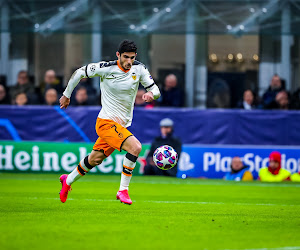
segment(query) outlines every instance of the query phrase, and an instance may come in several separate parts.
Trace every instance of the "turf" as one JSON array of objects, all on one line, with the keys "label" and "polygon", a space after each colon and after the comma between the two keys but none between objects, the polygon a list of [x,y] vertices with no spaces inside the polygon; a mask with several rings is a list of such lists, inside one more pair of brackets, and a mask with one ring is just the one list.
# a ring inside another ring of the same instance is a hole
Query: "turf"
[{"label": "turf", "polygon": [[258,182],[244,183],[226,182],[222,180],[179,179],[159,177],[134,177],[131,184],[130,193],[133,202],[132,206],[124,205],[114,199],[119,185],[119,176],[100,176],[92,175],[86,176],[74,184],[68,200],[64,205],[59,201],[58,196],[60,185],[58,181],[59,175],[51,174],[14,174],[0,173],[0,249],[248,249],[267,248],[300,249],[300,185],[293,183],[266,184]]}]

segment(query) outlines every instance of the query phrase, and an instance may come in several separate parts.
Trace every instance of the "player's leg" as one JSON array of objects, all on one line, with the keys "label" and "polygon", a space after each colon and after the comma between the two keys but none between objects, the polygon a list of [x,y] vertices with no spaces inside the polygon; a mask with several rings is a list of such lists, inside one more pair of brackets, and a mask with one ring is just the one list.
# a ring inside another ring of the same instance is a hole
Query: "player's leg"
[{"label": "player's leg", "polygon": [[136,165],[136,162],[142,148],[141,144],[137,139],[137,138],[133,136],[129,136],[124,142],[121,149],[122,149],[128,152],[127,153],[124,158],[123,163],[123,170],[121,174],[120,190],[128,190],[129,185],[132,175],[132,173]]},{"label": "player's leg", "polygon": [[137,138],[133,136],[129,136],[123,143],[121,149],[122,149],[128,152],[127,153],[124,158],[123,163],[123,170],[121,174],[120,188],[117,194],[117,199],[119,199],[124,203],[128,204],[132,204],[132,202],[128,194],[128,189],[129,185],[132,175],[132,173],[135,167],[137,159],[141,151],[141,144],[137,139]]},{"label": "player's leg", "polygon": [[104,151],[99,151],[92,150],[92,151],[89,155],[82,159],[78,165],[68,176],[66,182],[69,186],[70,185],[77,180],[83,176],[87,173],[94,167],[102,163],[102,162],[106,157],[103,152]]},{"label": "player's leg", "polygon": [[87,173],[94,167],[102,163],[102,162],[106,157],[103,150],[102,151],[98,151],[92,150],[91,154],[87,156],[81,160],[76,168],[68,175],[65,174],[60,177],[60,180],[62,184],[62,188],[60,192],[60,198],[63,203],[67,200],[68,192],[69,192],[71,188],[71,184]]},{"label": "player's leg", "polygon": [[135,167],[138,156],[141,151],[141,143],[133,136],[131,132],[124,127],[117,123],[111,120],[101,119],[97,118],[96,129],[98,135],[105,144],[108,145],[108,149],[104,151],[105,155],[108,156],[114,149],[121,151],[122,149],[128,152],[125,157],[123,163],[123,170],[121,175],[121,179],[120,188],[117,194],[117,198],[122,202],[127,204],[131,204],[132,202],[128,194],[128,188],[134,167]]}]

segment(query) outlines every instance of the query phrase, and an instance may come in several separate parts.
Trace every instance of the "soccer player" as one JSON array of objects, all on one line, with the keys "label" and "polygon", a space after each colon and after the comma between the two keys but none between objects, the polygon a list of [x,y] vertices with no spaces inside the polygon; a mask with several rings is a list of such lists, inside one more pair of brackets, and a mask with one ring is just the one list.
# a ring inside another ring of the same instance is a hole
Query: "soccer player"
[{"label": "soccer player", "polygon": [[160,93],[159,89],[153,80],[149,72],[143,64],[135,60],[137,53],[137,49],[136,45],[133,41],[125,40],[120,43],[117,53],[118,60],[107,62],[91,63],[76,70],[71,77],[60,101],[60,108],[67,108],[70,102],[70,97],[74,89],[82,78],[100,77],[100,86],[101,92],[102,108],[98,116],[95,129],[99,137],[95,143],[91,153],[79,162],[78,166],[68,175],[64,174],[59,178],[62,184],[62,188],[60,192],[60,198],[63,203],[67,200],[68,192],[70,191],[72,183],[82,177],[94,167],[98,165],[116,149],[120,151],[124,149],[127,153],[124,158],[119,191],[117,193],[117,199],[126,204],[133,204],[128,193],[128,188],[137,159],[141,150],[141,144],[135,136],[125,128],[130,126],[132,122],[134,103],[139,84],[140,82],[147,91],[143,96],[144,102],[151,102],[160,97]]}]

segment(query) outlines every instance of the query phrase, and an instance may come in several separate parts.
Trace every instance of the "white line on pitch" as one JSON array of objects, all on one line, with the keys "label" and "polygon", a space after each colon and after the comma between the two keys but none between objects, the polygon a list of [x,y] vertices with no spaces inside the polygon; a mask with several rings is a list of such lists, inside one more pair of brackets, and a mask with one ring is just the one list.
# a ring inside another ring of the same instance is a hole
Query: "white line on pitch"
[{"label": "white line on pitch", "polygon": [[270,248],[259,248],[243,249],[223,249],[226,250],[299,250],[300,248],[300,246],[296,246],[292,247],[286,247]]},{"label": "white line on pitch", "polygon": [[[252,206],[250,205],[257,206],[300,206],[300,205],[294,204],[288,205],[290,204],[274,204],[268,203],[264,204],[258,203],[257,204],[253,203],[234,203],[214,202],[210,202],[190,201],[167,201],[161,200],[163,201],[151,200],[143,200],[139,201],[133,200],[135,202],[154,203],[173,204],[190,204],[209,205],[241,205]],[[75,200],[79,201],[82,200],[86,201],[105,202],[109,202],[116,201],[116,199],[80,199],[68,198],[68,200]],[[59,200],[59,198],[37,197],[26,197],[29,199],[36,199],[36,200],[40,199],[44,199]],[[251,249],[246,249],[249,250],[253,250]]]}]

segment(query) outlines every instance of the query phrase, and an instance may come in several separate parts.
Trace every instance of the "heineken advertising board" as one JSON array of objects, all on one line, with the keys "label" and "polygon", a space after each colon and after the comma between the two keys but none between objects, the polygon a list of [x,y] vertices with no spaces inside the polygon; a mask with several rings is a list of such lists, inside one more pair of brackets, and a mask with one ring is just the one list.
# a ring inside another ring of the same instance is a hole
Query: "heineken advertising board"
[{"label": "heineken advertising board", "polygon": [[[240,156],[244,164],[249,166],[254,178],[258,178],[258,173],[261,168],[267,166],[269,161],[268,156],[274,149],[282,153],[282,167],[293,173],[300,171],[300,147],[295,146],[291,147],[277,146],[217,145],[183,145],[181,154],[178,165],[177,177],[192,177],[197,178],[201,177],[210,178],[223,178],[225,174],[231,170],[230,166],[233,156]],[[69,173],[75,168],[81,159],[91,152],[93,144],[89,143],[63,143],[41,142],[24,142],[0,141],[0,172],[45,172]],[[120,174],[122,170],[125,151],[120,152],[115,150],[112,155],[106,158],[101,165],[94,167],[90,172],[97,174]],[[141,153],[137,161],[136,167],[134,170],[134,175],[142,175],[146,161],[146,157],[150,149],[150,145],[143,144]]]},{"label": "heineken advertising board", "polygon": [[[48,172],[69,173],[76,167],[81,159],[91,152],[93,144],[87,143],[62,143],[40,142],[24,142],[0,141],[0,172]],[[115,150],[112,155],[106,158],[102,163],[91,170],[90,172],[97,174],[119,174],[122,172],[124,155],[127,153],[124,151],[120,152]],[[142,151],[138,159],[136,167],[134,171],[134,175],[142,175],[146,161],[145,159],[149,151],[150,146],[146,144],[142,146]]]}]

